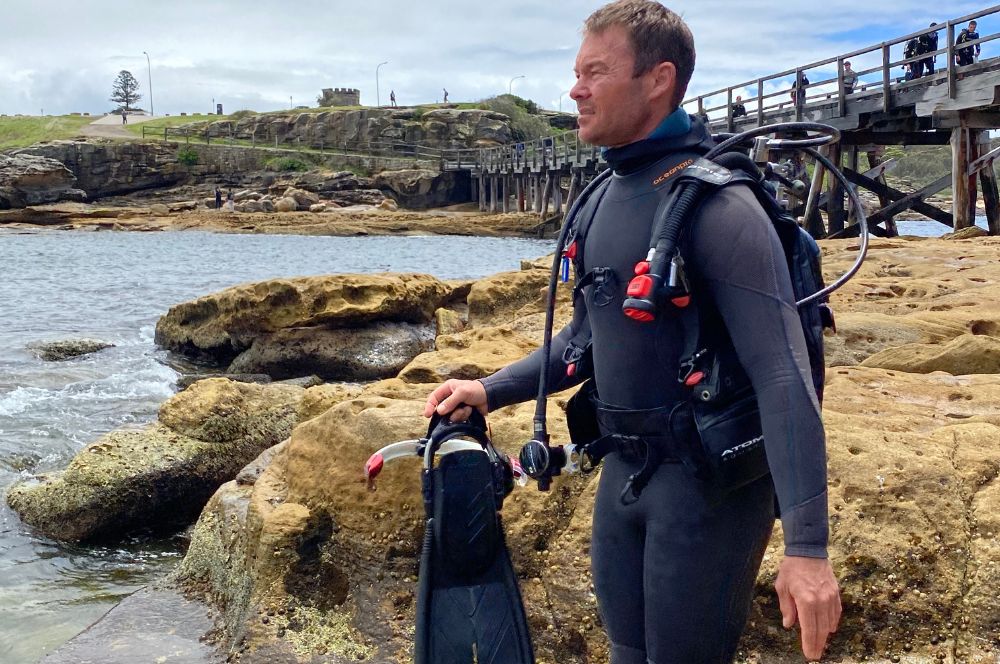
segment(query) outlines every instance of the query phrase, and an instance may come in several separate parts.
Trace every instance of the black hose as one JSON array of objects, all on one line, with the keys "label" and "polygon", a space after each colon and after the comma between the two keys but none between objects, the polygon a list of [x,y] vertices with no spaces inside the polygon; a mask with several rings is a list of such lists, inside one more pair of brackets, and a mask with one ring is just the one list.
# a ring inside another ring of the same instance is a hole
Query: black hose
[{"label": "black hose", "polygon": [[547,388],[556,295],[561,263],[566,242],[575,217],[580,207],[598,185],[610,176],[612,172],[610,167],[598,175],[579,195],[564,218],[564,222],[558,238],[550,276],[542,350],[542,367],[539,378],[539,387],[536,403],[534,422],[534,439],[546,444],[548,439],[546,426]]}]

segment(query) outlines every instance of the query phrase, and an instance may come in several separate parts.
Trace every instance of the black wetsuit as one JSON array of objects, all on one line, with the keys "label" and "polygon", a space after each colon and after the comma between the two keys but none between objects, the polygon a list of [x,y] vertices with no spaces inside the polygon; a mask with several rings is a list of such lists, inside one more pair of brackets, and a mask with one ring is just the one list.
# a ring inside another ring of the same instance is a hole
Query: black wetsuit
[{"label": "black wetsuit", "polygon": [[[612,664],[694,664],[731,661],[747,617],[756,574],[773,525],[775,491],[784,528],[786,555],[825,557],[828,536],[824,431],[809,369],[807,351],[781,246],[770,222],[747,187],[736,185],[721,190],[702,206],[692,224],[685,254],[695,279],[694,296],[709,297],[727,327],[740,360],[752,382],[758,398],[771,475],[725,495],[678,463],[662,463],[635,505],[625,506],[618,499],[627,476],[641,467],[641,461],[614,453],[605,458],[595,505],[591,554],[594,581],[602,617],[612,643]],[[593,332],[594,377],[601,401],[626,409],[652,408],[689,398],[677,379],[682,340],[679,321],[666,315],[649,324],[627,319],[620,306],[634,266],[647,252],[654,213],[670,182],[661,176],[679,152],[705,147],[708,136],[701,122],[692,117],[688,134],[644,141],[606,152],[615,173],[590,225],[584,244],[584,267],[606,266],[614,269],[617,286],[598,295],[588,286],[570,325],[554,338],[549,371],[553,393],[579,382],[580,378],[567,378],[562,358],[565,346],[587,318]],[[483,380],[491,410],[535,397],[541,358],[537,352]]]}]

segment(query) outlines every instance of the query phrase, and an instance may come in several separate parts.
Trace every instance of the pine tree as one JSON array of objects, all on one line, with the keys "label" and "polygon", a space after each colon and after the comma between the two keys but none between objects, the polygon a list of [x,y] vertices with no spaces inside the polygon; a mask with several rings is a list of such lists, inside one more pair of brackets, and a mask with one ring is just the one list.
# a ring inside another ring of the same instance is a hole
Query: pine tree
[{"label": "pine tree", "polygon": [[141,95],[138,93],[139,83],[132,73],[126,70],[120,71],[113,84],[112,93],[110,100],[119,104],[126,112],[133,108],[135,103],[141,99]]}]

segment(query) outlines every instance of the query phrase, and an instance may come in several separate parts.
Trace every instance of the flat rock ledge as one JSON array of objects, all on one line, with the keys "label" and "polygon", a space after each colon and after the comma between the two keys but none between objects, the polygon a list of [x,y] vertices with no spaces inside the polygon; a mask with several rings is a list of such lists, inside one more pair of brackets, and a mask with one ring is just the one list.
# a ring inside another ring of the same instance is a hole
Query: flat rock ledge
[{"label": "flat rock ledge", "polygon": [[341,275],[274,280],[239,286],[172,307],[157,323],[155,339],[160,346],[185,356],[227,367],[230,373],[264,373],[278,379],[314,374],[328,380],[369,380],[393,376],[414,357],[433,346],[435,311],[462,287],[446,283],[427,275],[405,274],[381,274],[377,275]]}]

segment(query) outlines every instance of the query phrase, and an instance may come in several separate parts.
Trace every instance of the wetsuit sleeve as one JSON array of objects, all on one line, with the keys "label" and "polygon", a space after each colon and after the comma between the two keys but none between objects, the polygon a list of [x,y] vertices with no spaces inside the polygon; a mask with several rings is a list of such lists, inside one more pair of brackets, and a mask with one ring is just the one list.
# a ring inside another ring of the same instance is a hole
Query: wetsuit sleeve
[{"label": "wetsuit sleeve", "polygon": [[[488,401],[488,409],[492,411],[505,406],[530,400],[537,397],[539,380],[539,373],[542,363],[542,349],[540,348],[525,358],[498,371],[490,376],[480,379],[486,389]],[[570,377],[566,375],[566,366],[562,359],[566,348],[570,341],[586,322],[586,308],[581,301],[574,309],[574,316],[571,322],[553,338],[548,370],[548,390],[549,394],[569,388],[582,382],[585,376]]]},{"label": "wetsuit sleeve", "polygon": [[738,356],[755,389],[760,409],[767,456],[779,504],[784,533],[786,555],[826,558],[828,538],[825,438],[819,406],[812,383],[807,349],[781,244],[771,223],[747,186],[735,185],[717,192],[701,209],[691,229],[691,256],[699,282],[704,282],[728,330]]}]

